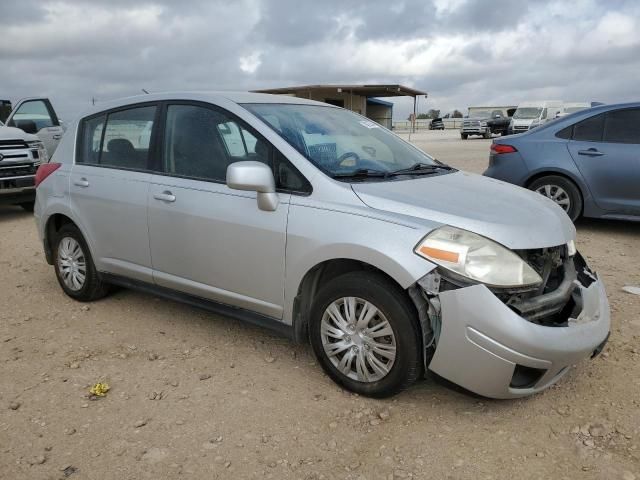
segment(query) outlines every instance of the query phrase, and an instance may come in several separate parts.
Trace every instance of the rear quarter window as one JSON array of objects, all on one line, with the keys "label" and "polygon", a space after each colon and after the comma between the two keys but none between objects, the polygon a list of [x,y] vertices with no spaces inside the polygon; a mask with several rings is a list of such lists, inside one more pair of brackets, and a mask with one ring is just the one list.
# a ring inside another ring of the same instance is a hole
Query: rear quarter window
[{"label": "rear quarter window", "polygon": [[76,158],[76,163],[98,164],[100,155],[102,137],[105,123],[106,115],[101,115],[83,121],[81,129],[81,145],[79,149],[79,153]]},{"label": "rear quarter window", "polygon": [[576,141],[589,141],[598,142],[602,141],[604,122],[604,114],[599,114],[577,123],[573,126],[573,132],[572,139]]}]

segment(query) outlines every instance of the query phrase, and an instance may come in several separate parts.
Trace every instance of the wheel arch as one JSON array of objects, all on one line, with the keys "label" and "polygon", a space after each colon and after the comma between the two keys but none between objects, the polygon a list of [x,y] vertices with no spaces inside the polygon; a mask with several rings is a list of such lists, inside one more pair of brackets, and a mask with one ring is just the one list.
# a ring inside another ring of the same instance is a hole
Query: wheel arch
[{"label": "wheel arch", "polygon": [[546,176],[557,176],[562,177],[576,185],[579,192],[582,197],[583,201],[590,196],[587,188],[581,180],[565,170],[544,169],[534,172],[528,176],[524,183],[524,187],[529,188],[531,184],[537,180]]},{"label": "wheel arch", "polygon": [[[292,323],[295,340],[300,343],[308,343],[309,333],[309,314],[314,300],[323,285],[335,278],[343,274],[360,271],[381,275],[397,286],[409,300],[412,305],[415,305],[408,291],[399,281],[379,267],[368,262],[351,258],[336,258],[325,260],[316,264],[307,271],[300,282],[292,306]],[[416,308],[416,320],[419,328],[418,313]]]},{"label": "wheel arch", "polygon": [[68,216],[62,213],[54,213],[48,217],[45,225],[43,241],[46,260],[48,264],[53,265],[53,247],[52,242],[55,234],[65,225],[71,224],[80,230],[80,227]]}]

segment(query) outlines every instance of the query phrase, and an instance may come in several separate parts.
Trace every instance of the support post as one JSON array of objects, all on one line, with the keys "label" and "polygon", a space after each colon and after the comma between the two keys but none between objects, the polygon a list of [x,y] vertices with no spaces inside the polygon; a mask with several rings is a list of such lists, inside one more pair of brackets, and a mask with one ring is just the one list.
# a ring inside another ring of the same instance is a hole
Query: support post
[{"label": "support post", "polygon": [[417,97],[418,96],[414,95],[414,99],[413,118],[412,127],[412,131],[414,134],[416,130],[417,110]]}]

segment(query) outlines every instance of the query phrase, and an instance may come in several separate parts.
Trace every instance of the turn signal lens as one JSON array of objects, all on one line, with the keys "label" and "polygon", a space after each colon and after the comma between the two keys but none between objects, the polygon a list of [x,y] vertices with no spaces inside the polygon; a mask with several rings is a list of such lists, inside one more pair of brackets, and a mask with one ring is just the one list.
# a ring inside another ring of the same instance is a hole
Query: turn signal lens
[{"label": "turn signal lens", "polygon": [[492,143],[490,149],[492,153],[499,154],[511,153],[518,152],[516,148],[510,145]]}]

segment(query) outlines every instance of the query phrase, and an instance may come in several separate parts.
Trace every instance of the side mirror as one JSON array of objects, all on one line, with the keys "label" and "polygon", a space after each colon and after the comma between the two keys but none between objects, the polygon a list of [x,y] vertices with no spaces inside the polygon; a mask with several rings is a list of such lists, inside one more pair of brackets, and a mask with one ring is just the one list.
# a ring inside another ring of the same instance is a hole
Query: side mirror
[{"label": "side mirror", "polygon": [[257,196],[258,206],[260,210],[269,211],[275,211],[279,203],[279,198],[275,190],[275,180],[271,168],[263,163],[255,161],[239,161],[228,166],[226,176],[226,183],[228,187],[232,189],[257,192]]}]

